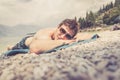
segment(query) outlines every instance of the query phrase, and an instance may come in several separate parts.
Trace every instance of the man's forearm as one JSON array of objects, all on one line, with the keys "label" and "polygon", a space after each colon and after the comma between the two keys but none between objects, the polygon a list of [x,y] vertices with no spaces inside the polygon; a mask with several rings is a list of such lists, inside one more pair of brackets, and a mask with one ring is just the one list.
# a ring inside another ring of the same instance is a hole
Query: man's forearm
[{"label": "man's forearm", "polygon": [[66,44],[73,42],[73,40],[41,40],[37,39],[33,41],[32,42],[30,45],[30,52],[33,53],[39,54],[43,52],[54,48],[61,45]]}]

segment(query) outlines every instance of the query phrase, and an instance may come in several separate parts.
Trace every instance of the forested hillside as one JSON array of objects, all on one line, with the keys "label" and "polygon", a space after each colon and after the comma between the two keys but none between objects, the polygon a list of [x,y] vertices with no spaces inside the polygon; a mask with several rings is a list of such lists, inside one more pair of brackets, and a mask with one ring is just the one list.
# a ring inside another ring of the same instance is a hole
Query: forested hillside
[{"label": "forested hillside", "polygon": [[104,24],[108,25],[112,25],[115,24],[120,23],[120,0],[115,0],[114,4],[113,2],[112,2],[108,4],[104,5],[96,12],[91,12],[93,11],[86,12],[86,16],[87,17],[83,18],[80,17],[78,21],[80,23],[80,27],[81,29],[95,27],[96,26],[100,26]]}]

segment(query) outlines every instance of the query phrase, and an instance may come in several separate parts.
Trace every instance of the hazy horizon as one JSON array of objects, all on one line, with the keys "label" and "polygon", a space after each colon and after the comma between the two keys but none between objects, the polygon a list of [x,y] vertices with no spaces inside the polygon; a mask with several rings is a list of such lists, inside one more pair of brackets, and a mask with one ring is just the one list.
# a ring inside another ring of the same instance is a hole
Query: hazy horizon
[{"label": "hazy horizon", "polygon": [[102,4],[106,5],[107,3],[114,2],[114,0],[98,0],[100,1],[94,0],[71,0],[67,1],[63,0],[56,1],[58,0],[11,0],[1,0],[0,3],[0,24],[11,26],[20,25],[18,24],[31,25],[37,25],[43,27],[48,27],[55,26],[60,23],[63,19],[68,18],[74,18],[76,16],[77,18],[82,17],[84,17],[86,13],[86,11],[91,11],[89,10],[96,11],[98,10],[104,5]]}]

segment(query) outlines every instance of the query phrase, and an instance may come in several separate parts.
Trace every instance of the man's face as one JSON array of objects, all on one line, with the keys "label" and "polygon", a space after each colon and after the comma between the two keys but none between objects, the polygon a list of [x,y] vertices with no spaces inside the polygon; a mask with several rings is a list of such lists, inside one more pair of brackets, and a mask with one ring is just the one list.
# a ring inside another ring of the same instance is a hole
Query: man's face
[{"label": "man's face", "polygon": [[61,27],[57,28],[56,33],[55,31],[54,36],[55,40],[68,40],[72,39],[75,33],[75,32],[72,31],[68,26],[62,25]]}]

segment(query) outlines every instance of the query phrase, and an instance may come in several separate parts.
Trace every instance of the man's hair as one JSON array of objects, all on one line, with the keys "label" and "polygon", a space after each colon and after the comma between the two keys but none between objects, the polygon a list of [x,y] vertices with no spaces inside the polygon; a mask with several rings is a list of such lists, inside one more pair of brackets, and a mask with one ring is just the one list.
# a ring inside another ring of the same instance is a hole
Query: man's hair
[{"label": "man's hair", "polygon": [[74,33],[73,37],[77,34],[79,25],[78,24],[76,20],[74,19],[66,19],[62,21],[59,25],[60,28],[62,25],[68,26]]}]

